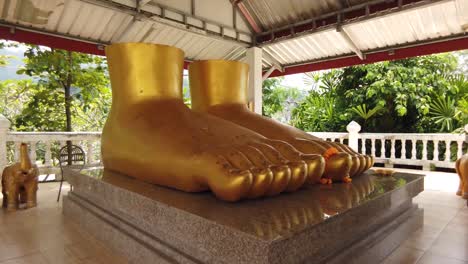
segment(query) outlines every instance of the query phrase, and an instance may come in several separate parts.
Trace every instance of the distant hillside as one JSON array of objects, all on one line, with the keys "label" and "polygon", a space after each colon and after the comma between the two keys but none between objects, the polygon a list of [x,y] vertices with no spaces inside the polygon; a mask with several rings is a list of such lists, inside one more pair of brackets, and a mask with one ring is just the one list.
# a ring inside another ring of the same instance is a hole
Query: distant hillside
[{"label": "distant hillside", "polygon": [[24,57],[23,54],[24,52],[25,51],[19,48],[6,48],[0,50],[0,55],[4,55],[11,56],[13,58],[9,59],[9,63],[4,67],[0,67],[0,80],[15,79],[26,79],[30,78],[30,77],[23,75],[17,75],[16,72],[20,67],[24,65],[23,61]]}]

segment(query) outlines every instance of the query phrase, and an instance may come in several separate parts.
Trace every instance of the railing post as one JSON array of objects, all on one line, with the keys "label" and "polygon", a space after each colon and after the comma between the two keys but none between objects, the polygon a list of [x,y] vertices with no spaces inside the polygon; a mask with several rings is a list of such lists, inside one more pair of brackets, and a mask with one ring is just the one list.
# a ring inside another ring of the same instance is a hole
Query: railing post
[{"label": "railing post", "polygon": [[468,124],[466,124],[464,128],[465,130],[465,142],[467,142],[468,144]]},{"label": "railing post", "polygon": [[87,147],[87,161],[88,165],[94,163],[94,148],[93,143],[95,143],[91,140],[88,140],[86,145]]},{"label": "railing post", "polygon": [[361,130],[361,126],[356,122],[355,121],[351,121],[347,126],[346,128],[349,134],[348,135],[348,143],[349,147],[356,151],[358,151],[358,147],[359,131]]},{"label": "railing post", "polygon": [[44,165],[47,167],[51,166],[52,155],[51,148],[51,141],[46,141],[45,144],[45,161]]},{"label": "railing post", "polygon": [[0,173],[3,172],[3,168],[7,165],[7,140],[6,142],[7,135],[10,125],[10,121],[0,114]]}]

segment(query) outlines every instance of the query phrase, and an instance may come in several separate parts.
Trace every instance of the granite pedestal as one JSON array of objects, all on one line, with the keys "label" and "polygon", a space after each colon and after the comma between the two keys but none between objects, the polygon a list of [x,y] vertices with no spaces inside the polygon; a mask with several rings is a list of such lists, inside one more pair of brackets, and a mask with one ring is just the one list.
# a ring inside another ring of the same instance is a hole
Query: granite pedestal
[{"label": "granite pedestal", "polygon": [[131,263],[377,263],[385,257],[415,230],[422,225],[423,213],[411,199],[423,190],[423,175],[397,173],[390,177],[374,176],[372,170],[355,179],[349,184],[315,185],[290,194],[282,194],[276,197],[232,203],[219,201],[208,192],[192,194],[144,183],[123,175],[98,168],[78,172],[70,170],[64,172],[67,180],[73,185],[73,190],[65,196],[63,209],[66,216],[109,246],[127,257]]}]

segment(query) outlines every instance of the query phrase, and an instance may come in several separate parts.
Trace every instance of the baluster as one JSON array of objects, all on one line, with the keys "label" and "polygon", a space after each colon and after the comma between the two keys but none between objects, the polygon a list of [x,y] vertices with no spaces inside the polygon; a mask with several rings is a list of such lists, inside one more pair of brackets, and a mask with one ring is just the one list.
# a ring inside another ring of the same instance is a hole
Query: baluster
[{"label": "baluster", "polygon": [[15,150],[14,155],[15,159],[14,163],[15,162],[19,161],[20,152],[20,148],[21,142],[16,142],[14,143],[15,145]]},{"label": "baluster", "polygon": [[462,139],[461,141],[457,141],[457,155],[456,159],[460,158],[463,154],[463,142],[464,142]]},{"label": "baluster", "polygon": [[395,139],[391,139],[391,146],[390,153],[391,151],[390,156],[391,159],[395,159]]},{"label": "baluster", "polygon": [[386,155],[387,149],[386,140],[387,140],[385,137],[381,140],[382,144],[382,152],[381,157],[383,158],[387,158]]},{"label": "baluster", "polygon": [[371,140],[371,155],[375,157],[376,148],[375,145],[376,141],[373,137]]},{"label": "baluster", "polygon": [[361,144],[361,152],[359,153],[366,154],[367,150],[366,143],[366,138],[362,138],[361,140],[360,138]]},{"label": "baluster", "polygon": [[422,160],[427,160],[427,141],[425,138],[423,141],[422,139],[423,145],[422,156]]},{"label": "baluster", "polygon": [[406,159],[406,139],[402,139],[401,142],[401,157],[399,158],[403,159]]},{"label": "baluster", "polygon": [[52,157],[51,150],[51,143],[50,141],[46,141],[45,144],[45,164],[43,165],[47,166],[51,166],[51,161]]},{"label": "baluster", "polygon": [[385,157],[384,151],[385,147],[385,140],[383,139],[377,139],[376,142],[377,142],[377,140],[380,142],[380,146],[379,151],[380,149],[380,154],[379,156],[380,158]]},{"label": "baluster", "polygon": [[87,163],[89,164],[93,164],[94,162],[94,150],[93,141],[89,140],[88,142],[87,140]]},{"label": "baluster", "polygon": [[339,143],[343,144],[344,140],[345,139],[341,138],[339,139]]},{"label": "baluster", "polygon": [[438,146],[439,140],[433,140],[434,146],[434,153],[433,160],[438,161],[439,159],[439,153]]},{"label": "baluster", "polygon": [[445,161],[450,161],[450,147],[451,143],[450,145],[451,141],[450,140],[446,140],[445,143],[446,148],[445,155]]},{"label": "baluster", "polygon": [[409,159],[416,160],[417,160],[417,153],[416,146],[417,140],[413,139],[411,139],[412,147],[411,154],[411,158]]},{"label": "baluster", "polygon": [[37,159],[36,150],[36,146],[37,142],[31,141],[30,144],[30,159],[32,163],[32,164],[36,164],[36,157]]}]

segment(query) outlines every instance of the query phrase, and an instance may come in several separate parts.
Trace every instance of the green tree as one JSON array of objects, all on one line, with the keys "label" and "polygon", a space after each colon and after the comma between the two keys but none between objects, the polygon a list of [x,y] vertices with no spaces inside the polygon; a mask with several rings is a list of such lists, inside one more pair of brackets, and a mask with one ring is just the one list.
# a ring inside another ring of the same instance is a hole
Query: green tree
[{"label": "green tree", "polygon": [[333,70],[325,72],[306,75],[304,83],[311,85],[311,89],[305,98],[292,113],[292,119],[291,124],[305,131],[337,131],[341,129],[341,124],[348,119],[349,113],[341,113],[336,109],[337,99],[337,88],[341,81],[341,77],[338,70]]},{"label": "green tree", "polygon": [[13,124],[14,124],[16,117],[21,114],[26,105],[29,101],[32,95],[36,85],[30,80],[6,80],[0,82],[0,113],[4,116]]},{"label": "green tree", "polygon": [[282,78],[272,78],[264,81],[263,86],[263,115],[273,118],[281,122],[286,123],[290,123],[292,112],[297,106],[298,102],[299,102],[305,97],[304,93],[297,88],[293,87],[284,87],[280,85]]},{"label": "green tree", "polygon": [[[433,118],[430,114],[431,107],[440,95],[450,97],[456,100],[455,107],[460,107],[463,102],[463,85],[457,84],[451,78],[457,68],[457,58],[451,54],[435,55],[411,58],[402,60],[381,62],[372,64],[355,66],[321,73],[317,79],[320,84],[318,89],[313,89],[306,98],[293,113],[293,124],[303,129],[313,131],[344,131],[347,124],[354,119],[366,123],[362,131],[371,132],[435,132],[441,130],[441,123],[435,123]],[[463,121],[456,121],[452,127],[457,127]],[[366,106],[365,113],[361,111],[364,104]],[[376,109],[372,115],[369,110]],[[329,124],[319,124],[319,122],[326,122]],[[452,117],[458,120],[462,117]]]},{"label": "green tree", "polygon": [[280,98],[274,94],[274,90],[279,86],[282,79],[283,78],[269,78],[265,80],[264,79],[262,86],[262,98],[263,102],[262,107],[262,114],[265,116],[271,117],[271,115],[281,110],[282,106]]},{"label": "green tree", "polygon": [[[72,131],[72,120],[74,116],[83,116],[83,112],[90,112],[87,119],[98,112],[107,113],[110,103],[109,82],[105,58],[81,53],[52,49],[31,45],[24,54],[26,59],[24,68],[18,70],[18,74],[25,74],[32,77],[37,84],[37,88],[33,94],[33,98],[17,119],[18,127],[25,129],[63,130]],[[47,120],[52,123],[47,127]]]}]

